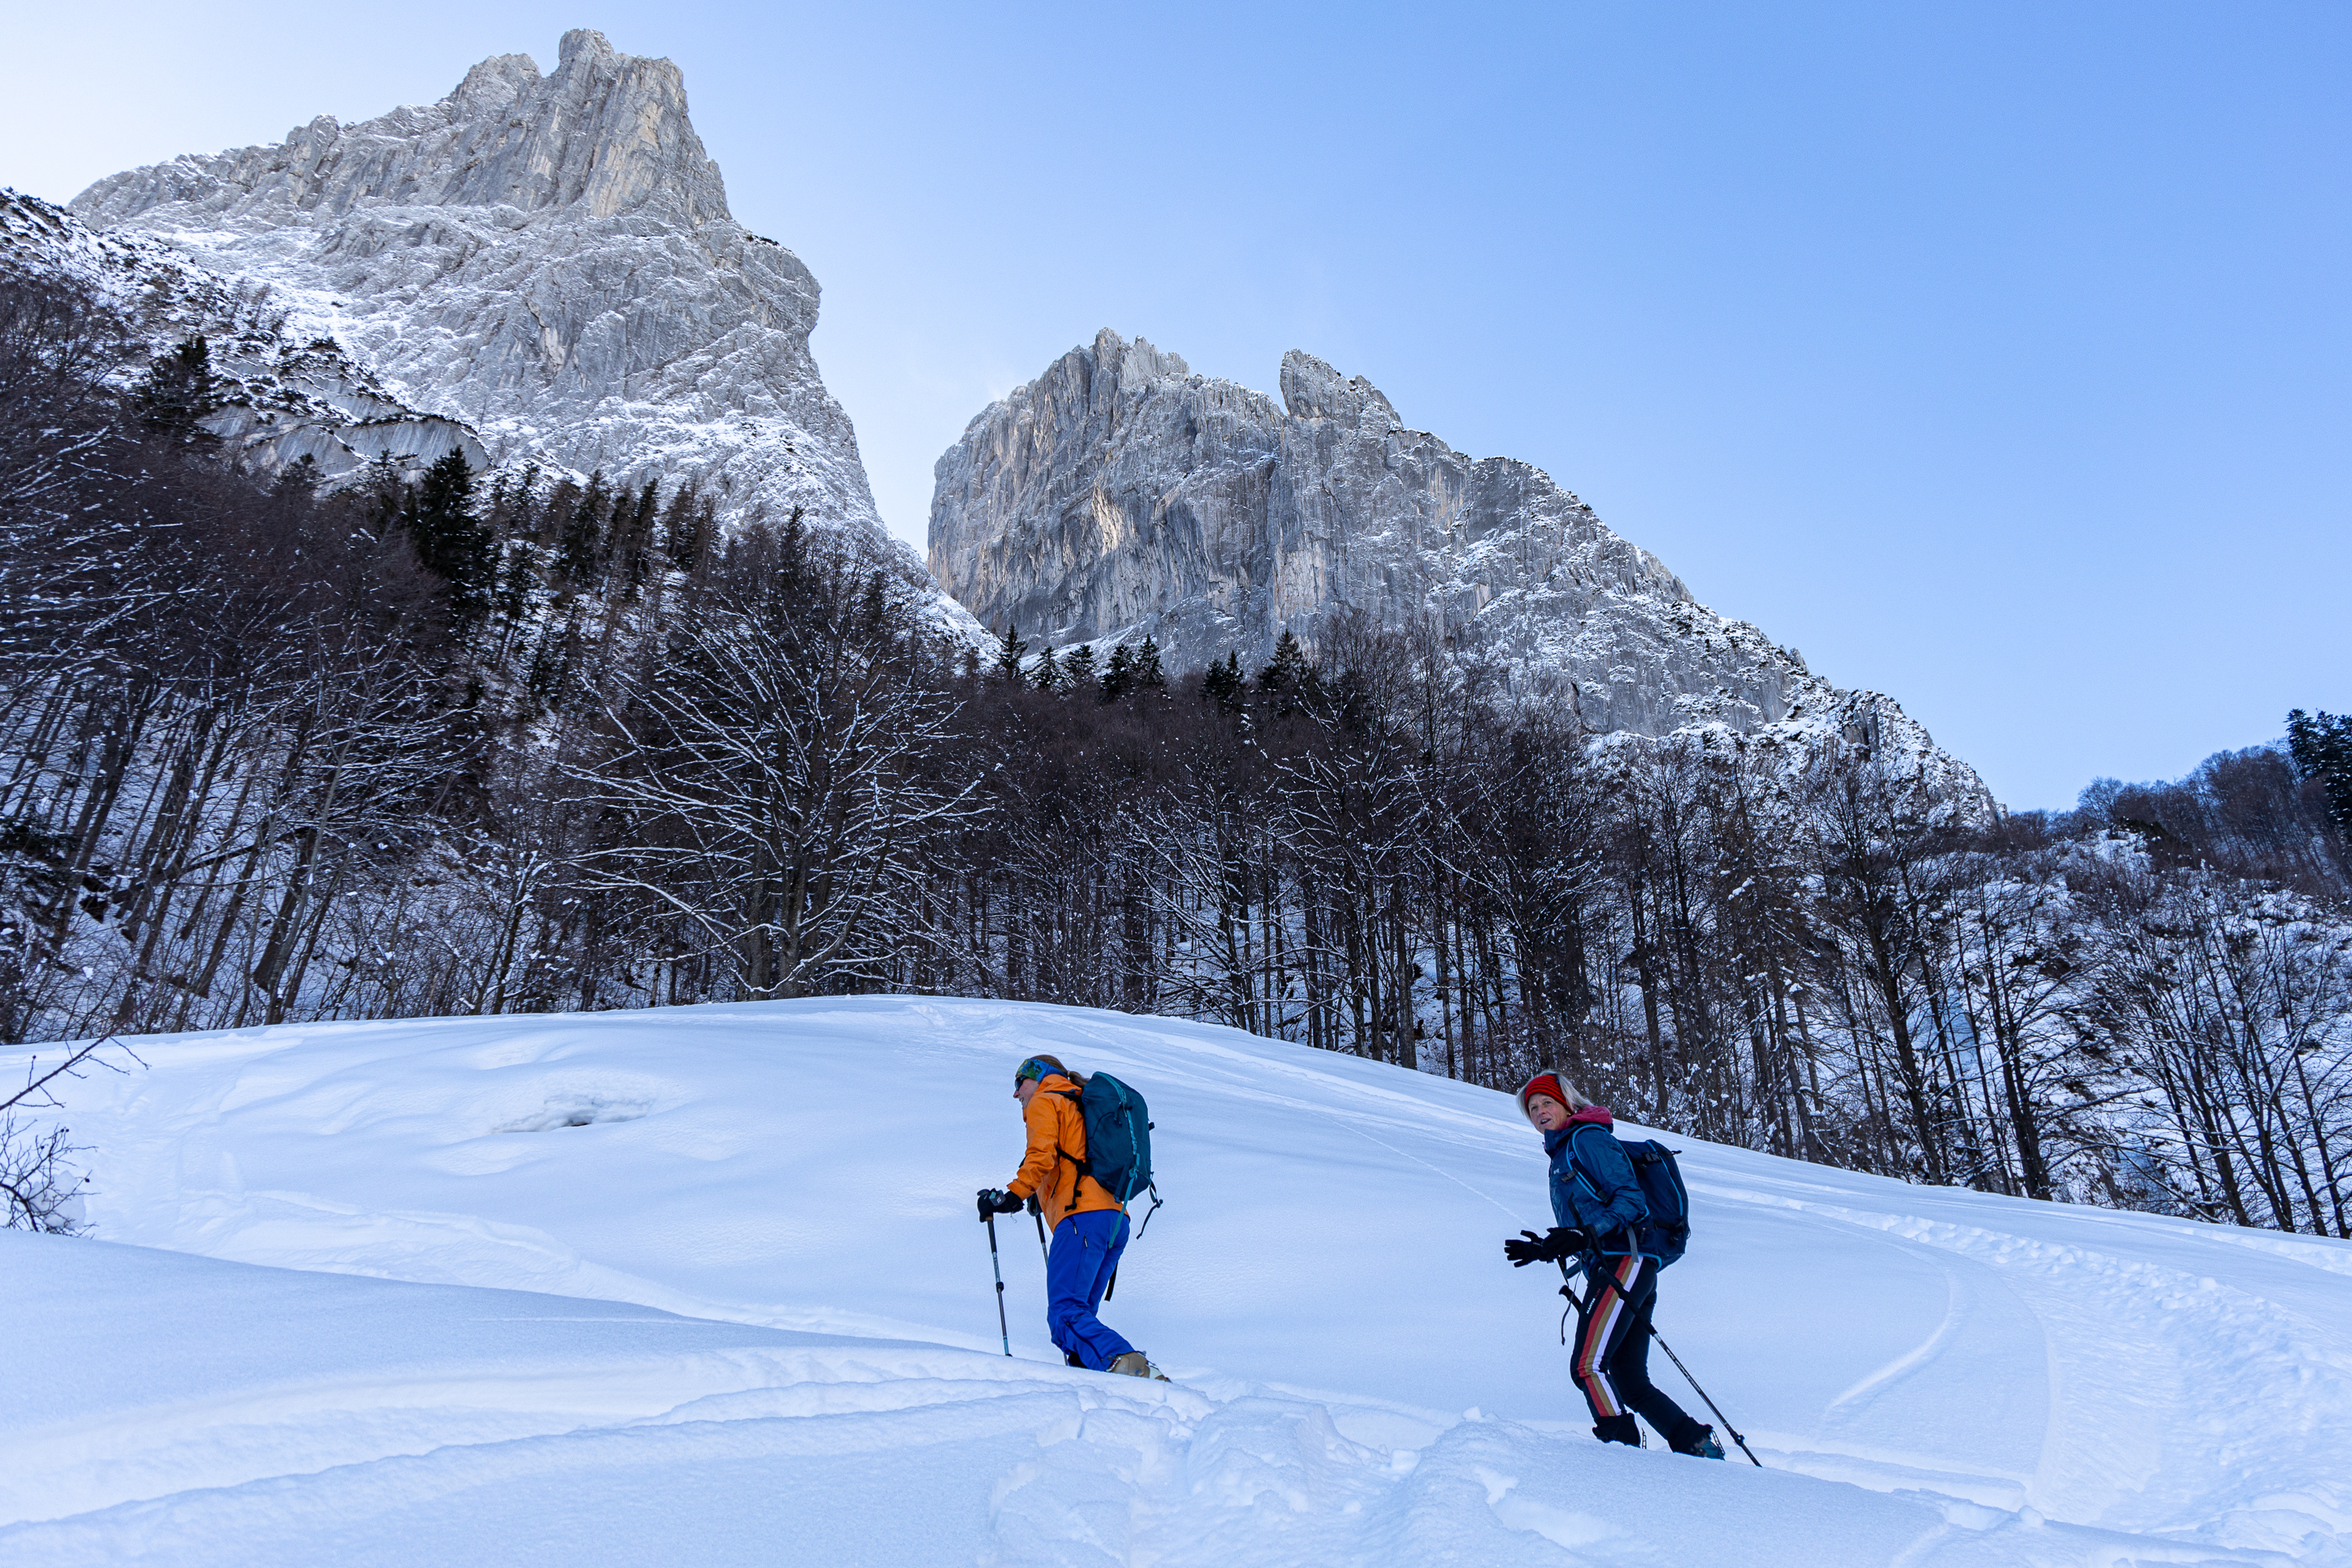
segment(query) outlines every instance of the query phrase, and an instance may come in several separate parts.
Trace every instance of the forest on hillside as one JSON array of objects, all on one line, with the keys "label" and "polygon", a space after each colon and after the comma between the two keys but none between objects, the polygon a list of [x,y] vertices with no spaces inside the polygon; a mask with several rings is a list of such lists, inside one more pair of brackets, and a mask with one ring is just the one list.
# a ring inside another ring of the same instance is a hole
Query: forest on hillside
[{"label": "forest on hillside", "polygon": [[461,457],[330,489],[299,468],[263,480],[230,470],[203,429],[214,398],[201,339],[130,379],[131,332],[69,288],[0,285],[0,1038],[34,1042],[310,1020],[633,1007],[889,990],[1031,999],[1196,1018],[1502,1088],[1554,1067],[1631,1121],[1895,1177],[2352,1237],[2352,721],[2294,714],[2287,745],[2221,753],[2174,784],[2095,784],[2073,813],[1994,816],[1936,795],[1915,765],[1846,736],[1767,746],[1723,730],[1656,741],[1583,733],[1565,705],[1526,698],[1425,630],[1340,617],[1255,670],[1164,671],[1154,647],[945,648],[922,632],[902,573],[793,514],[718,533],[707,497],[591,477],[469,473]]}]

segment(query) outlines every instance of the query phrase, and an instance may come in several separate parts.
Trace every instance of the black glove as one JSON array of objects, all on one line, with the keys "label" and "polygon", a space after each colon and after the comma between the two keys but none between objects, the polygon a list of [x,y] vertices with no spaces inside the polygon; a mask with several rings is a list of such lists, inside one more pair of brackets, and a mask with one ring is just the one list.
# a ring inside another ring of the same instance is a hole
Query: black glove
[{"label": "black glove", "polygon": [[1591,1247],[1590,1235],[1580,1227],[1552,1227],[1544,1237],[1538,1238],[1533,1231],[1523,1230],[1518,1238],[1507,1238],[1503,1246],[1506,1255],[1515,1267],[1524,1267],[1532,1262],[1559,1262]]},{"label": "black glove", "polygon": [[1023,1207],[1023,1200],[1003,1189],[982,1190],[977,1194],[979,1218],[984,1221],[996,1214],[1008,1214],[1017,1212]]}]

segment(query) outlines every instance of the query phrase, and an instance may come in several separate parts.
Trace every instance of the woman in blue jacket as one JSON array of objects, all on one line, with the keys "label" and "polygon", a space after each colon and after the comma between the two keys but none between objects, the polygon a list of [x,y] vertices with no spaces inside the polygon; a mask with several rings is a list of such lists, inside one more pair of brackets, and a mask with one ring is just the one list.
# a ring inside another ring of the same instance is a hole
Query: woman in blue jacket
[{"label": "woman in blue jacket", "polygon": [[1529,1231],[1504,1244],[1513,1266],[1579,1258],[1588,1286],[1579,1307],[1573,1374],[1593,1416],[1596,1438],[1639,1447],[1642,1441],[1633,1415],[1638,1411],[1677,1453],[1718,1459],[1725,1457],[1710,1426],[1697,1422],[1649,1381],[1647,1349],[1656,1293],[1657,1254],[1643,1248],[1650,1212],[1633,1166],[1613,1133],[1611,1112],[1591,1103],[1552,1073],[1540,1073],[1518,1091],[1520,1108],[1540,1132],[1550,1159],[1550,1193],[1558,1226],[1539,1239]]}]

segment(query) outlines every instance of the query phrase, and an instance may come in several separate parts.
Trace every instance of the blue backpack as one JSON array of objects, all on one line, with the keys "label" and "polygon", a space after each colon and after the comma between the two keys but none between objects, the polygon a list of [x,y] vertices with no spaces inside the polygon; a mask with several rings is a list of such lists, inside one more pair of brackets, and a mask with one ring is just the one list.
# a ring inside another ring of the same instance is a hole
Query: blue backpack
[{"label": "blue backpack", "polygon": [[1081,1112],[1088,1156],[1083,1161],[1073,1160],[1082,1174],[1091,1177],[1123,1205],[1148,1188],[1158,1201],[1151,1168],[1150,1131],[1153,1129],[1145,1100],[1137,1091],[1108,1073],[1097,1072],[1084,1079],[1081,1090],[1072,1097]]},{"label": "blue backpack", "polygon": [[[1642,1251],[1656,1255],[1661,1269],[1679,1258],[1686,1250],[1691,1227],[1688,1193],[1679,1171],[1677,1153],[1655,1140],[1632,1141],[1619,1139],[1621,1149],[1630,1162],[1650,1215],[1636,1242]],[[1577,1177],[1598,1196],[1592,1182],[1580,1167]]]},{"label": "blue backpack", "polygon": [[1661,1268],[1678,1259],[1686,1250],[1691,1229],[1688,1194],[1678,1167],[1677,1153],[1653,1139],[1637,1142],[1619,1140],[1632,1163],[1651,1215],[1642,1240],[1643,1250],[1656,1254]]}]

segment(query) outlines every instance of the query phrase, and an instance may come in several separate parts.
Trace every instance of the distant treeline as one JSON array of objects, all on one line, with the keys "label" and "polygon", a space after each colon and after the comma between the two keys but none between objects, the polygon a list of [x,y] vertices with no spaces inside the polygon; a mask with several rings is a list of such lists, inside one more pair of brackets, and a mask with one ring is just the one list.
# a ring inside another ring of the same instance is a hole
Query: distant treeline
[{"label": "distant treeline", "polygon": [[2075,813],[1987,817],[1937,795],[1915,765],[1828,733],[1801,748],[1717,733],[1656,742],[1584,734],[1568,709],[1482,688],[1433,634],[1341,620],[1255,670],[1164,671],[1155,647],[949,649],[924,628],[905,580],[793,515],[717,531],[707,497],[524,473],[476,477],[453,455],[414,480],[387,468],[327,494],[298,470],[262,485],[226,469],[202,428],[214,395],[200,342],[121,386],[128,334],[85,298],[19,283],[0,289],[0,1028],[14,1041],[331,1018],[571,1010],[891,990],[1036,999],[1192,1017],[1505,1088],[1551,1066],[1634,1121],[1896,1177],[2344,1236],[2352,1172],[2352,723],[2296,714],[2290,748],[2221,754],[2178,784],[2093,786]]}]

